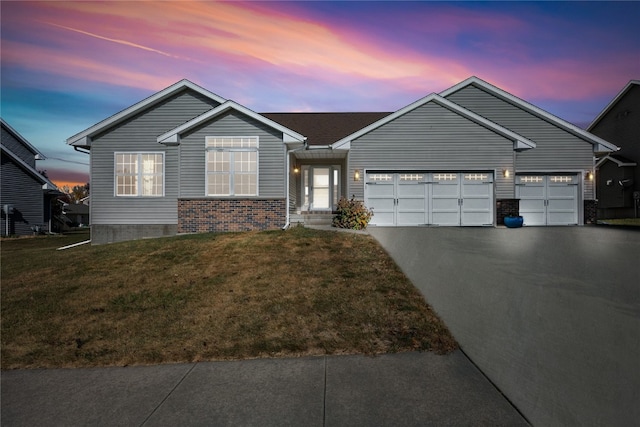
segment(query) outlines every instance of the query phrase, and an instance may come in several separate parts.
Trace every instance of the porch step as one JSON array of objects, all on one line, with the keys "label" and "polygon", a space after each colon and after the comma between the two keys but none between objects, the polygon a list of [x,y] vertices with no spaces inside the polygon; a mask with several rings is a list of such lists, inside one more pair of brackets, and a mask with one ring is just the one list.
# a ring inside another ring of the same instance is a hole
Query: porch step
[{"label": "porch step", "polygon": [[299,224],[317,226],[330,226],[333,220],[334,214],[327,212],[316,212],[308,213],[290,213],[290,222],[292,225]]}]

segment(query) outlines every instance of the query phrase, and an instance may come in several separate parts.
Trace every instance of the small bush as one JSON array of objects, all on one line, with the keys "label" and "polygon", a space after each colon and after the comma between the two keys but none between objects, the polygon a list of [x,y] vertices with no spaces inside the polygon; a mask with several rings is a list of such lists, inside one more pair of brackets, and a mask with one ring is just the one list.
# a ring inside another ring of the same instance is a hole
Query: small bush
[{"label": "small bush", "polygon": [[342,196],[337,205],[337,213],[333,219],[332,226],[339,228],[345,228],[359,230],[366,228],[373,215],[373,211],[365,207],[363,202],[354,198],[348,199]]}]

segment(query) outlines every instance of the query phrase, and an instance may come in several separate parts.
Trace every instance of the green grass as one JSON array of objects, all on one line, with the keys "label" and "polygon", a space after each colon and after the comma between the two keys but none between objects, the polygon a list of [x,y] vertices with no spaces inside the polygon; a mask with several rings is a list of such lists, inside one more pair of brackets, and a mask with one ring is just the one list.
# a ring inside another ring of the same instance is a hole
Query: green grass
[{"label": "green grass", "polygon": [[361,353],[370,354],[416,350],[429,350],[444,354],[456,348],[456,342],[422,297],[387,255],[370,236],[296,228],[290,230],[253,233],[204,234],[128,242],[99,246],[84,245],[62,251],[56,248],[87,239],[87,235],[77,235],[3,240],[1,250],[2,368],[71,367],[143,364],[266,357]]}]

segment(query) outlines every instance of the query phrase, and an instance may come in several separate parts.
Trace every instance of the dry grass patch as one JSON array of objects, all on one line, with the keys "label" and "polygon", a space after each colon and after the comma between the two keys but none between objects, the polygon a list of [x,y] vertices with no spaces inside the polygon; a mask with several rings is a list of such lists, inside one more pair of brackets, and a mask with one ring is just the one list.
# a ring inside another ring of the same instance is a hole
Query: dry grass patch
[{"label": "dry grass patch", "polygon": [[72,242],[73,238],[46,238],[2,242],[2,368],[66,367],[120,365],[283,356],[359,353],[372,354],[425,349],[443,354],[458,347],[447,329],[389,257],[370,236],[295,228],[284,232],[209,234],[129,242],[95,247],[83,246],[64,251],[53,249]]}]

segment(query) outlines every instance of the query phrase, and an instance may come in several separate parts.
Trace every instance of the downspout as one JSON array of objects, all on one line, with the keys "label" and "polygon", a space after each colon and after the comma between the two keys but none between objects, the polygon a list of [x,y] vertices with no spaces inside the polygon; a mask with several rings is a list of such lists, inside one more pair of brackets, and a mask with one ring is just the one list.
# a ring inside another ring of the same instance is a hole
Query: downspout
[{"label": "downspout", "polygon": [[286,151],[286,171],[285,175],[286,183],[286,207],[285,205],[286,213],[286,220],[285,224],[282,228],[282,230],[288,229],[290,225],[290,206],[289,208],[290,200],[290,157],[291,153],[299,151],[307,148],[306,138],[303,145],[303,146],[293,149]]}]

